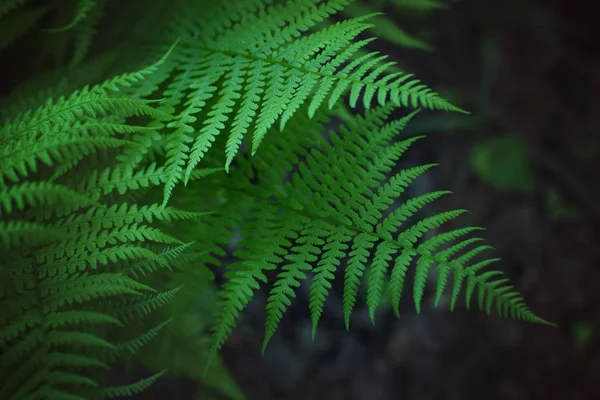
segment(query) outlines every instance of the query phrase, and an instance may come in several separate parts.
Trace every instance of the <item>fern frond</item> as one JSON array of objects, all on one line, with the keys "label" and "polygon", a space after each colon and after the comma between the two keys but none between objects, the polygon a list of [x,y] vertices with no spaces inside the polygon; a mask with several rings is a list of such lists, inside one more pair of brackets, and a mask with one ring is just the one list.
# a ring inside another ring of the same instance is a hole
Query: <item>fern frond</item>
[{"label": "fern frond", "polygon": [[45,336],[45,344],[58,347],[67,345],[81,348],[98,347],[109,349],[116,349],[113,345],[104,339],[95,335],[88,333],[76,331],[52,331]]},{"label": "fern frond", "polygon": [[115,314],[121,321],[128,322],[147,315],[163,306],[176,296],[176,294],[181,290],[182,286],[152,295],[144,297],[144,299],[136,301],[126,306],[122,306],[117,310]]},{"label": "fern frond", "polygon": [[[145,260],[135,264],[127,269],[127,273],[132,275],[135,279],[139,279],[141,277],[157,271],[162,265],[151,260]],[[169,262],[169,265],[175,263],[181,259],[184,258],[184,253],[194,242],[189,242],[174,247],[168,248],[157,256]],[[190,262],[193,257],[185,257],[185,261]]]},{"label": "fern frond", "polygon": [[143,379],[131,384],[122,386],[114,386],[105,388],[101,390],[101,394],[104,398],[108,398],[123,397],[132,396],[141,392],[147,389],[153,385],[155,381],[165,374],[167,370],[163,370],[147,378]]},{"label": "fern frond", "polygon": [[[110,339],[113,330],[121,331],[134,315],[145,316],[163,306],[177,294],[178,289],[160,292],[138,278],[141,273],[172,267],[176,258],[186,259],[183,253],[188,246],[156,225],[202,217],[210,213],[191,212],[172,207],[163,208],[156,204],[131,203],[130,193],[165,182],[163,170],[140,162],[135,148],[147,132],[155,132],[170,115],[155,107],[156,101],[124,96],[118,91],[136,86],[158,69],[168,53],[157,63],[141,71],[123,74],[102,83],[48,100],[37,108],[18,113],[0,125],[0,243],[3,255],[0,259],[1,284],[0,327],[0,398],[47,398],[84,399],[97,397],[102,375],[96,370],[107,369],[123,349],[133,351],[157,335],[163,325],[153,327],[145,333],[126,342],[116,342]],[[109,394],[134,393],[149,385],[143,382],[124,387],[107,389]],[[221,168],[195,170],[190,179],[202,179]],[[127,305],[121,310],[110,309],[116,303]],[[131,149],[126,153],[119,151],[126,145]],[[87,168],[74,168],[85,161]],[[153,120],[145,126],[143,120]]]},{"label": "fern frond", "polygon": [[159,334],[160,331],[172,321],[172,319],[168,319],[151,328],[142,334],[128,341],[117,344],[117,347],[112,346],[110,347],[114,348],[119,351],[127,350],[130,354],[134,354]]},{"label": "fern frond", "polygon": [[213,343],[210,353],[214,355],[222,346],[226,338],[230,333],[241,311],[246,307],[253,296],[253,292],[260,288],[259,280],[266,283],[268,280],[263,271],[265,268],[259,260],[245,261],[243,266],[226,274],[227,281],[223,286],[220,294],[223,300],[222,306],[213,329]]},{"label": "fern frond", "polygon": [[[371,28],[387,30],[379,13],[365,15],[347,0],[233,0],[225,2],[181,1],[106,7],[110,0],[76,0],[73,9],[22,8],[25,0],[0,0],[0,18],[12,33],[0,37],[0,51],[48,14],[66,23],[49,47],[58,69],[25,82],[0,101],[0,295],[0,399],[47,398],[82,399],[133,395],[150,386],[164,371],[131,385],[103,388],[110,365],[139,351],[167,328],[166,305],[186,288],[183,308],[198,311],[197,303],[208,309],[206,284],[214,275],[207,265],[220,265],[229,252],[236,261],[226,267],[215,321],[204,320],[184,335],[204,362],[208,336],[197,337],[212,322],[213,339],[208,359],[219,350],[257,290],[267,291],[264,351],[301,286],[309,277],[309,310],[314,338],[333,280],[342,278],[344,323],[348,329],[356,303],[365,300],[372,323],[377,309],[388,295],[396,315],[409,271],[414,272],[412,300],[418,313],[430,289],[437,307],[448,289],[452,310],[463,292],[467,308],[474,300],[480,309],[513,318],[543,323],[499,271],[489,268],[497,259],[481,257],[491,248],[474,236],[480,228],[470,227],[441,231],[442,226],[454,222],[465,210],[436,211],[424,219],[420,212],[450,193],[439,190],[408,198],[407,188],[436,165],[425,164],[395,172],[398,161],[420,137],[401,138],[402,130],[417,112],[396,121],[386,121],[397,106],[462,112],[381,54],[366,49],[372,39],[357,39]],[[119,10],[120,15],[111,17],[111,32],[103,31],[97,48],[114,47],[109,56],[87,63],[87,53],[105,10]],[[347,97],[349,106],[366,108],[367,117],[354,117],[339,103]],[[338,130],[324,135],[324,127],[334,115],[343,121]],[[185,196],[171,198],[176,185],[187,184]],[[149,59],[158,60],[148,67],[121,73]],[[335,22],[333,17],[346,10],[355,16]],[[434,0],[419,0],[424,7],[433,7]],[[437,282],[432,286],[429,274],[435,270]],[[180,222],[195,219],[188,227]]]},{"label": "fern frond", "polygon": [[60,230],[53,229],[45,225],[39,223],[23,221],[7,221],[9,222],[0,221],[0,244],[5,250],[13,247],[24,246],[38,246],[48,243],[61,234]]},{"label": "fern frond", "polygon": [[72,21],[66,25],[62,27],[58,28],[49,29],[50,32],[60,32],[68,30],[73,28],[88,17],[88,13],[96,7],[98,7],[98,0],[78,0],[77,2],[75,15]]},{"label": "fern frond", "polygon": [[[380,39],[398,46],[426,50],[431,50],[431,46],[425,42],[415,37],[407,32],[401,27],[385,16],[377,16],[372,19],[373,26],[371,30],[374,35]],[[383,2],[370,2],[367,4],[357,1],[354,2],[344,10],[349,16],[358,16],[365,15],[375,10],[382,10],[381,6]]]},{"label": "fern frond", "polygon": [[103,229],[120,228],[125,225],[144,222],[151,223],[156,220],[161,221],[174,221],[197,218],[210,214],[209,212],[193,212],[170,207],[163,209],[157,204],[139,206],[135,204],[120,203],[107,207],[102,207],[92,208],[81,214],[77,215],[71,215],[56,222],[52,227],[63,227],[67,229],[75,229],[83,226],[88,227],[93,231],[99,231]]},{"label": "fern frond", "polygon": [[[465,210],[442,211],[423,219],[417,219],[419,210],[449,193],[445,191],[432,192],[407,199],[403,197],[406,188],[435,165],[416,166],[388,176],[397,162],[418,138],[399,138],[400,133],[415,113],[394,122],[384,123],[392,108],[384,107],[368,113],[366,118],[356,117],[336,132],[329,132],[327,141],[319,135],[323,125],[300,115],[294,116],[286,133],[269,138],[259,159],[240,160],[240,171],[233,171],[222,188],[235,194],[235,201],[227,201],[220,210],[221,218],[212,222],[210,215],[206,219],[209,224],[222,224],[224,216],[228,227],[241,229],[240,250],[234,254],[241,260],[230,267],[224,287],[222,307],[215,323],[213,352],[220,348],[239,313],[249,302],[260,281],[266,281],[265,272],[276,269],[280,271],[271,289],[266,308],[267,316],[264,349],[309,271],[314,274],[310,287],[310,310],[314,334],[337,268],[345,263],[343,303],[345,324],[349,327],[351,313],[356,304],[363,276],[367,274],[366,301],[372,321],[388,284],[393,308],[397,312],[407,272],[412,267],[416,273],[413,284],[415,309],[420,312],[430,270],[436,268],[441,275],[434,292],[437,299],[441,296],[450,271],[455,273],[455,283],[466,282],[467,305],[476,289],[480,308],[487,311],[495,300],[501,314],[532,322],[546,323],[530,311],[497,272],[483,271],[494,259],[468,264],[475,252],[469,248],[481,239],[468,237],[481,228],[469,227],[440,233],[439,228],[460,216]],[[286,165],[288,175],[272,171],[271,165]],[[244,220],[227,220],[227,216],[242,212]]]},{"label": "fern frond", "polygon": [[102,273],[102,274],[78,276],[70,280],[65,281],[61,280],[45,280],[42,284],[41,289],[42,293],[45,297],[43,308],[44,312],[56,312],[59,308],[69,304],[78,304],[104,298],[126,294],[127,295],[142,296],[144,291],[152,291],[153,289],[126,276],[121,274]]},{"label": "fern frond", "polygon": [[89,310],[81,311],[83,310],[70,310],[51,314],[46,316],[44,328],[47,329],[54,329],[68,325],[93,324],[110,324],[122,327],[123,325],[121,321],[111,315]]},{"label": "fern frond", "polygon": [[[78,209],[98,204],[88,196],[62,185],[45,182],[26,182],[21,184],[13,185],[7,190],[0,194],[0,217],[3,215],[9,215],[17,211],[21,211],[29,207],[48,207],[48,211],[52,212],[58,217],[62,217],[69,214]],[[47,219],[48,215],[41,217]]]},{"label": "fern frond", "polygon": [[[80,4],[78,8],[78,13],[72,23],[67,26],[65,30],[75,26],[74,48],[70,66],[77,66],[83,62],[88,53],[96,33],[96,28],[100,21],[104,13],[104,8],[107,2],[106,0],[102,1],[96,0],[80,0]],[[79,24],[81,20],[85,20],[85,24]]]},{"label": "fern frond", "polygon": [[[448,110],[459,110],[407,74],[396,73],[391,75],[384,74],[395,63],[384,63],[385,57],[377,57],[375,52],[356,58],[357,51],[369,41],[355,42],[355,38],[371,26],[364,21],[369,17],[359,17],[328,25],[321,29],[311,33],[311,29],[348,5],[346,0],[336,0],[324,3],[317,1],[292,1],[271,6],[258,2],[226,4],[225,9],[214,10],[215,18],[203,4],[201,11],[191,2],[183,13],[207,16],[197,20],[183,19],[173,31],[181,37],[180,48],[173,56],[179,64],[179,70],[163,94],[166,99],[167,111],[173,114],[178,107],[182,107],[168,127],[173,130],[167,138],[165,172],[168,176],[164,191],[165,205],[178,181],[187,183],[192,172],[205,156],[220,133],[230,125],[231,130],[227,141],[225,167],[227,171],[248,131],[252,131],[252,155],[256,152],[267,131],[279,119],[280,130],[303,104],[308,104],[311,115],[327,96],[330,109],[349,89],[352,107],[356,105],[363,89],[362,103],[369,109],[375,93],[380,104],[391,102],[397,105]],[[202,116],[202,126],[195,130],[198,117]],[[238,15],[240,9],[248,9],[244,16]],[[272,32],[278,32],[277,40],[272,40]]]}]

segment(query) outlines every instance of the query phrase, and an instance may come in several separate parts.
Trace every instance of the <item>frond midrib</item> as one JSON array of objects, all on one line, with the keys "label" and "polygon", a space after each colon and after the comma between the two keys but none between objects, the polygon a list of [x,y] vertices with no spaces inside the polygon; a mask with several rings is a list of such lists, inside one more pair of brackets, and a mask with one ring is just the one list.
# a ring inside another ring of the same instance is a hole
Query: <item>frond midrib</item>
[{"label": "frond midrib", "polygon": [[[312,220],[318,220],[334,227],[344,227],[358,233],[362,233],[373,236],[382,241],[391,243],[400,249],[412,251],[421,258],[442,265],[450,267],[460,275],[475,279],[477,285],[484,286],[488,290],[487,286],[495,281],[487,281],[473,271],[464,267],[456,261],[449,262],[438,258],[426,252],[420,251],[418,247],[408,246],[394,239],[390,239],[379,233],[362,229],[353,225],[344,223],[332,218],[328,219],[322,217],[305,211],[306,209],[301,210],[295,209],[286,204],[279,201],[275,201],[268,197],[264,197],[259,195],[225,185],[221,186],[226,190],[250,197],[254,198],[262,204],[267,203],[294,213]],[[548,324],[548,322],[536,316],[529,311],[525,311],[524,317],[531,317],[536,321]],[[495,299],[502,299],[502,296],[495,295]],[[491,290],[495,293],[494,288]]]},{"label": "frond midrib", "polygon": [[[288,62],[272,58],[261,57],[245,52],[239,52],[231,50],[217,49],[207,46],[194,45],[196,49],[204,50],[209,53],[218,54],[222,54],[233,58],[238,57],[242,57],[254,61],[259,61],[273,65],[277,65],[298,71],[299,72],[316,76],[326,79],[336,80],[346,82],[353,85],[363,85],[377,89],[398,90],[416,95],[424,95],[417,91],[414,91],[412,87],[408,89],[404,89],[390,85],[386,85],[352,78],[344,75],[336,74],[328,74],[301,67],[296,66]],[[427,96],[432,96],[440,99],[443,99],[436,93],[432,91],[425,94]],[[452,109],[463,113],[464,111],[456,107]],[[413,74],[403,73],[404,76]]]},{"label": "frond midrib", "polygon": [[[26,124],[19,129],[15,130],[10,130],[12,124],[8,123],[4,129],[0,130],[0,134],[0,138],[7,141],[13,140],[30,130],[37,128],[44,123],[54,119],[58,116],[77,108],[83,108],[88,104],[92,104],[105,96],[98,94],[92,96],[77,102],[66,100],[62,107],[54,112],[47,112],[43,114],[43,118],[34,120],[34,124]],[[9,132],[9,135],[1,135],[3,132]],[[55,102],[53,106],[57,105]]]}]

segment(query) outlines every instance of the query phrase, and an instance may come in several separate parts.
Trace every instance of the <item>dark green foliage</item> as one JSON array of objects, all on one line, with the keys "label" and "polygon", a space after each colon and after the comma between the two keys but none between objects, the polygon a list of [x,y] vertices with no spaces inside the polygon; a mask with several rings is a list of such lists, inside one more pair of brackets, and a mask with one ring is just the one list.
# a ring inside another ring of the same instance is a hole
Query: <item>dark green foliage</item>
[{"label": "dark green foliage", "polygon": [[[206,361],[215,356],[256,290],[268,290],[265,347],[308,272],[315,274],[310,286],[310,312],[314,335],[336,271],[343,271],[343,308],[347,329],[360,285],[366,283],[366,300],[372,319],[386,292],[396,313],[403,290],[413,273],[414,305],[420,311],[431,269],[438,271],[434,293],[436,306],[446,290],[453,308],[464,288],[467,307],[475,294],[479,307],[489,313],[494,303],[499,315],[541,323],[499,272],[486,268],[497,259],[475,258],[490,247],[471,235],[480,229],[471,227],[440,232],[438,228],[466,211],[452,209],[418,221],[416,212],[450,192],[437,191],[406,199],[405,189],[434,164],[393,171],[399,159],[419,137],[402,137],[402,130],[416,112],[397,120],[388,118],[397,107],[461,111],[378,54],[366,51],[369,16],[361,15],[334,23],[332,17],[348,5],[346,0],[316,1],[159,1],[149,4],[81,0],[31,5],[24,1],[0,1],[0,22],[11,32],[0,41],[0,52],[40,36],[53,43],[54,71],[40,70],[3,99],[0,120],[0,399],[93,399],[132,395],[146,389],[169,368],[182,371],[182,358]],[[143,354],[144,363],[157,369],[154,375],[126,386],[111,386],[106,375],[111,366],[147,349],[158,355]],[[201,318],[185,307],[213,287],[211,265],[221,267],[235,231],[241,236],[232,263],[224,267],[225,284],[217,291],[221,299],[215,310],[204,302]],[[348,93],[350,108],[360,104],[367,110],[365,116],[347,117],[349,110],[339,105]],[[191,353],[175,352],[171,335],[186,338]],[[324,124],[340,118],[345,122],[336,130],[324,134]],[[203,328],[212,323],[212,345],[192,338],[209,339]],[[44,59],[47,50],[42,44],[35,56]],[[111,16],[105,30],[102,15]],[[183,292],[189,302],[176,302]],[[184,321],[197,321],[197,331]],[[169,348],[173,359],[160,354]],[[202,380],[196,370],[187,374]],[[214,322],[206,316],[216,311]],[[117,46],[113,35],[122,35]],[[226,392],[238,398],[234,388]]]},{"label": "dark green foliage", "polygon": [[222,295],[224,299],[215,327],[215,352],[221,346],[240,312],[247,304],[262,282],[268,282],[269,271],[278,271],[267,304],[265,347],[273,334],[283,314],[295,296],[294,292],[310,270],[315,274],[310,287],[310,309],[314,336],[336,269],[344,268],[344,315],[347,329],[363,274],[367,274],[367,303],[372,321],[382,300],[385,287],[389,289],[393,309],[398,313],[399,302],[410,265],[415,264],[414,293],[415,308],[420,311],[429,270],[435,267],[438,275],[434,296],[437,305],[452,276],[450,308],[455,308],[460,290],[465,288],[467,307],[476,292],[479,306],[489,314],[494,301],[499,314],[533,322],[543,322],[528,309],[523,300],[496,272],[485,268],[497,259],[473,260],[475,256],[491,248],[470,235],[481,228],[461,228],[439,233],[437,228],[461,215],[466,210],[449,210],[412,223],[416,212],[451,192],[437,191],[410,198],[404,196],[405,189],[417,178],[432,168],[434,164],[417,166],[388,175],[399,159],[419,137],[401,138],[401,131],[414,114],[386,124],[391,107],[368,111],[366,118],[356,117],[324,139],[322,134],[327,117],[322,113],[310,119],[301,113],[291,119],[285,133],[268,135],[255,158],[239,160],[239,167],[226,177],[216,175],[206,180],[196,197],[207,196],[207,201],[221,192],[226,199],[215,214],[206,216],[200,224],[215,242],[205,241],[207,251],[229,242],[232,230],[238,229],[242,238],[235,255],[240,260],[228,267],[226,283]]}]

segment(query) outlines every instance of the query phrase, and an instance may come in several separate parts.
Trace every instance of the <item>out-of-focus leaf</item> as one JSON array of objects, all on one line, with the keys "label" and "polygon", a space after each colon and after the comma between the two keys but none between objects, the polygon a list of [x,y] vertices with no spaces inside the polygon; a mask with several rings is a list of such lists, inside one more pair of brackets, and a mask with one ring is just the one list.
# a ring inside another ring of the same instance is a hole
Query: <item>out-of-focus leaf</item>
[{"label": "out-of-focus leaf", "polygon": [[512,190],[527,192],[531,191],[534,180],[530,156],[525,146],[517,137],[510,135],[504,135],[487,140],[476,145],[471,149],[470,156],[470,162],[473,169],[481,180],[499,189]]}]

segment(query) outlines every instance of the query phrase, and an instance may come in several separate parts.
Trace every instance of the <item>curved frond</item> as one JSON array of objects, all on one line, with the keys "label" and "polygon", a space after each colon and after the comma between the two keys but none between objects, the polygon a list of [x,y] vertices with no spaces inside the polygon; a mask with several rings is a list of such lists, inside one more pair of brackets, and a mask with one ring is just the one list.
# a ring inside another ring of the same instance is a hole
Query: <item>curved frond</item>
[{"label": "curved frond", "polygon": [[[488,248],[479,244],[480,238],[470,236],[481,228],[471,227],[442,231],[442,227],[459,217],[465,210],[441,211],[421,220],[418,211],[450,193],[444,190],[406,198],[406,188],[435,165],[416,166],[392,173],[392,168],[418,138],[404,138],[399,135],[415,113],[389,123],[384,122],[392,108],[373,109],[365,118],[357,117],[324,138],[320,135],[322,124],[301,115],[294,116],[286,133],[272,136],[263,147],[260,159],[240,160],[240,171],[232,172],[222,188],[235,196],[219,210],[220,218],[207,216],[206,223],[223,225],[223,219],[238,212],[246,216],[242,221],[232,220],[226,223],[229,228],[241,228],[238,257],[241,261],[229,270],[224,288],[222,307],[214,327],[215,337],[213,351],[219,349],[241,310],[246,306],[268,271],[279,270],[266,305],[267,316],[265,338],[266,345],[295,296],[295,292],[310,271],[314,274],[310,287],[310,310],[314,334],[337,269],[343,269],[344,281],[343,304],[346,327],[350,325],[351,313],[359,299],[359,287],[367,276],[366,301],[372,321],[388,286],[393,309],[397,312],[409,269],[414,271],[413,291],[415,307],[419,313],[425,295],[430,271],[437,269],[439,276],[438,284],[432,288],[438,301],[444,291],[450,273],[454,274],[453,302],[464,281],[467,305],[475,294],[480,308],[488,312],[495,301],[499,313],[527,321],[546,323],[528,309],[498,272],[485,269],[495,258],[472,263],[474,254]],[[287,165],[287,173],[281,175],[272,170],[272,165]]]},{"label": "curved frond", "polygon": [[[348,5],[346,0],[316,1],[292,1],[271,6],[260,2],[234,1],[213,10],[197,3],[185,3],[180,22],[173,29],[173,35],[182,38],[174,56],[180,68],[163,94],[170,113],[179,108],[175,120],[167,126],[172,130],[168,137],[165,170],[167,177],[164,194],[166,203],[179,180],[187,183],[192,172],[205,156],[220,133],[230,127],[227,141],[225,167],[227,171],[248,133],[252,132],[252,155],[256,152],[266,133],[278,121],[281,130],[301,106],[308,103],[310,116],[326,98],[330,109],[346,92],[350,92],[350,103],[353,107],[360,101],[368,109],[376,95],[378,104],[392,103],[401,106],[460,111],[410,75],[401,73],[386,73],[395,65],[376,53],[368,53],[358,58],[358,52],[369,40],[356,41],[357,36],[370,27],[365,16],[345,20],[316,30],[316,26]],[[183,13],[205,16],[194,21],[184,17]],[[278,40],[270,40],[276,31]]]}]

